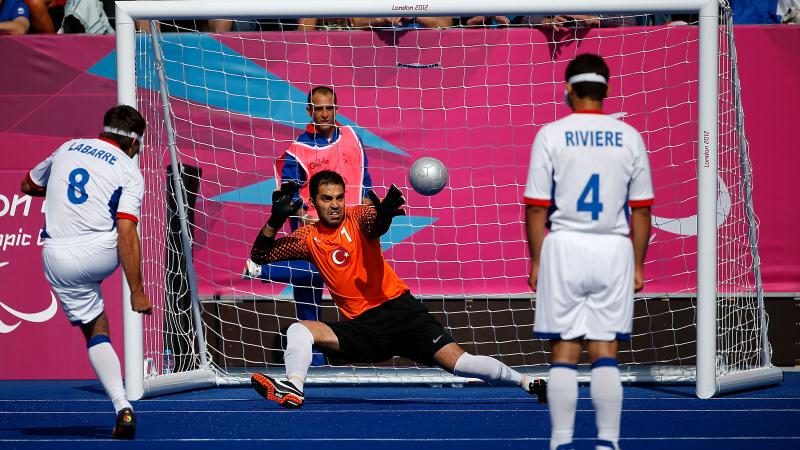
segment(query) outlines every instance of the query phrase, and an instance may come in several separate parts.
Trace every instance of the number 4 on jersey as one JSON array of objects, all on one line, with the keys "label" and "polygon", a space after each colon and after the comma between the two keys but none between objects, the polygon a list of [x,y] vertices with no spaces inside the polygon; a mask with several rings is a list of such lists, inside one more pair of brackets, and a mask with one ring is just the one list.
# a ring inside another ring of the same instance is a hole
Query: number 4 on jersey
[{"label": "number 4 on jersey", "polygon": [[[582,212],[591,212],[593,221],[599,220],[599,215],[603,209],[603,205],[600,201],[599,194],[599,189],[600,179],[599,174],[596,173],[591,175],[580,196],[577,202],[577,211]],[[591,195],[591,200],[587,202],[587,198]]]}]

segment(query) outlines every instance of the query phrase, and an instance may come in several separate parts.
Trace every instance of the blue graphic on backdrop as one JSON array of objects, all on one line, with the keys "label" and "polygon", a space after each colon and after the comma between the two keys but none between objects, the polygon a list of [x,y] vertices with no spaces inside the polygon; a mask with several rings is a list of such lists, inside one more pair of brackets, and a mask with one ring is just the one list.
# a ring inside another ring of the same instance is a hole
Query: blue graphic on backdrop
[{"label": "blue graphic on backdrop", "polygon": [[[168,87],[170,95],[196,103],[275,122],[304,131],[309,119],[306,109],[307,94],[212,37],[201,34],[162,34],[162,48]],[[339,122],[353,127],[365,146],[408,157],[407,153],[356,124],[342,115],[337,115]],[[137,83],[140,88],[159,90],[158,79],[152,58],[146,61],[141,57],[136,66],[145,69],[137,75]],[[116,52],[112,51],[87,71],[92,74],[112,80],[116,80]],[[142,35],[137,44],[138,48],[147,47],[146,54],[153,55],[152,43]]]}]

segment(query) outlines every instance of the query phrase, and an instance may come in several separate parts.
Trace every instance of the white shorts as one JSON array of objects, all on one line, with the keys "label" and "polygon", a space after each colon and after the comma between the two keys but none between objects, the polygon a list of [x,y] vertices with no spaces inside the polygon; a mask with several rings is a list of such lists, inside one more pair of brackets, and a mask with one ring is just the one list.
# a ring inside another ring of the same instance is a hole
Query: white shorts
[{"label": "white shorts", "polygon": [[619,235],[586,233],[561,230],[547,234],[543,244],[538,277],[534,332],[538,338],[567,340],[579,338],[602,341],[629,340],[632,326],[634,283],[634,267],[632,241],[627,237]]},{"label": "white shorts", "polygon": [[60,300],[62,308],[73,325],[86,324],[98,317],[104,309],[100,283],[114,272],[119,263],[117,248],[117,232],[102,233],[98,232],[86,237],[65,239],[46,238],[42,255],[45,276]]}]

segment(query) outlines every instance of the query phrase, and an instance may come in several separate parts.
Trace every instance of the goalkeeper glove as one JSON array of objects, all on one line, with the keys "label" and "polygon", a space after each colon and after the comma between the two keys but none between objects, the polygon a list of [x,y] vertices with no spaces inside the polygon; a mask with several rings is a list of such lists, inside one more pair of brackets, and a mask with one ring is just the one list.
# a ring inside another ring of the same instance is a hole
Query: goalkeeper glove
[{"label": "goalkeeper glove", "polygon": [[370,189],[367,194],[369,198],[372,202],[377,214],[378,221],[385,224],[391,224],[393,218],[399,215],[405,215],[405,211],[400,207],[406,202],[400,190],[393,184],[392,184],[383,200],[379,199],[373,190]]},{"label": "goalkeeper glove", "polygon": [[267,223],[268,226],[274,230],[279,230],[287,219],[302,207],[303,202],[300,197],[292,203],[292,199],[301,187],[295,181],[283,182],[279,189],[273,192],[272,197],[272,208],[271,215]]}]

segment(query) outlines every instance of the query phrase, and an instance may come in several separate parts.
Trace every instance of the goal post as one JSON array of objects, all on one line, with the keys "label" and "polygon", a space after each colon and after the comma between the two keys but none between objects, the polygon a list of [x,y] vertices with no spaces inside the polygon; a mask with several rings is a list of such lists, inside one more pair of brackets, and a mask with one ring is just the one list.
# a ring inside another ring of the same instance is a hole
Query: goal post
[{"label": "goal post", "polygon": [[[302,88],[326,79],[333,86],[344,80],[338,75],[294,80],[290,51],[313,58],[323,46],[331,64],[345,64],[350,98],[358,99],[359,87],[372,88],[364,103],[394,100],[384,111],[380,105],[351,105],[353,114],[368,110],[367,125],[348,117],[366,147],[386,150],[377,160],[393,178],[374,180],[378,190],[406,177],[409,153],[423,155],[420,141],[432,140],[432,150],[464,157],[454,171],[473,183],[484,183],[495,194],[487,210],[522,209],[519,199],[501,198],[500,189],[517,193],[525,182],[509,174],[526,165],[532,139],[489,139],[506,111],[516,126],[521,115],[534,116],[522,125],[532,130],[542,125],[536,107],[555,117],[557,101],[518,105],[515,95],[533,98],[518,73],[508,69],[506,87],[467,78],[439,87],[464,98],[460,103],[442,93],[429,103],[424,97],[445,74],[396,75],[395,84],[380,90],[387,65],[377,49],[392,31],[367,39],[364,31],[351,31],[354,48],[346,48],[332,31],[317,37],[305,32],[240,32],[214,38],[194,32],[161,34],[155,21],[147,37],[136,31],[136,21],[324,17],[457,16],[498,15],[691,13],[700,16],[695,40],[677,48],[681,58],[667,57],[675,36],[692,35],[657,26],[652,32],[637,27],[612,39],[592,38],[599,51],[634,40],[663,39],[663,65],[653,69],[642,56],[642,68],[629,74],[644,86],[651,72],[662,71],[666,79],[695,67],[680,58],[696,62],[696,72],[686,82],[656,86],[652,96],[682,88],[683,101],[657,106],[651,116],[637,109],[648,102],[632,99],[634,114],[658,122],[643,133],[659,151],[686,150],[676,164],[693,165],[692,177],[665,172],[685,198],[674,201],[674,207],[694,201],[695,218],[655,223],[683,237],[664,245],[665,250],[693,246],[680,255],[686,273],[670,274],[663,268],[663,280],[679,278],[690,285],[675,292],[650,292],[638,297],[641,321],[657,322],[663,302],[674,336],[691,327],[697,331],[695,340],[675,342],[666,358],[659,347],[627,351],[631,364],[621,368],[630,381],[695,381],[699,398],[732,390],[780,382],[783,373],[771,365],[760,277],[750,175],[729,8],[716,0],[615,0],[543,0],[524,5],[512,0],[500,0],[486,4],[449,0],[414,2],[344,0],[335,3],[307,0],[301,4],[239,0],[220,2],[160,0],[116,2],[116,76],[119,103],[147,110],[148,130],[142,156],[147,188],[142,224],[148,294],[179,298],[188,323],[179,326],[161,297],[155,320],[146,322],[129,308],[124,308],[126,394],[132,399],[196,387],[246,382],[249,371],[278,369],[272,361],[281,344],[266,342],[263,326],[277,327],[274,337],[294,318],[285,310],[292,296],[279,289],[264,295],[260,285],[218,284],[220,273],[233,280],[232,260],[245,261],[247,254],[230,255],[230,248],[243,249],[261,225],[268,209],[244,207],[228,216],[214,207],[220,198],[264,196],[272,174],[260,173],[274,161],[274,152],[291,142],[289,133],[304,127]],[[451,186],[415,211],[403,230],[387,239],[405,243],[388,258],[423,298],[437,298],[447,327],[473,347],[530,373],[540,373],[545,347],[531,339],[530,295],[519,289],[519,272],[504,262],[527,266],[527,247],[518,236],[521,222],[508,223],[506,215],[489,223],[498,252],[460,238],[485,222],[456,223],[454,209],[441,201],[462,202],[463,195],[477,197],[467,208],[488,205],[477,188],[454,180]],[[548,81],[530,75],[528,85],[550,92],[562,90],[563,65],[550,61],[519,62],[515,46],[532,53],[559,45],[533,36],[527,42],[514,35],[499,43],[488,34],[484,32],[485,61],[458,60],[452,67],[419,59],[395,68],[468,71],[473,64],[494,65],[489,50],[500,47],[516,71],[551,65]],[[309,382],[386,382],[459,383],[469,381],[427,369],[392,365],[385,367],[312,368]],[[419,39],[393,37],[393,52],[472,52],[476,30],[419,30]],[[460,139],[444,132],[451,103],[456,117],[475,111],[493,117],[485,118],[486,132],[475,139],[501,154],[496,160],[449,146]],[[225,150],[206,181],[211,192],[188,192],[179,169],[167,174],[163,167],[179,168],[202,162],[219,146]],[[207,239],[202,262],[203,282],[211,286],[208,296],[198,293],[192,251],[199,245],[191,230],[210,234],[218,214],[224,230]],[[162,375],[160,353],[183,327],[180,371]],[[411,77],[420,99],[411,124],[402,123],[406,86],[400,83]],[[164,254],[181,260],[177,288],[166,289]],[[504,99],[474,103],[465,99],[477,81],[475,92],[506,92]],[[399,120],[398,142],[387,142],[377,130]],[[252,121],[266,117],[285,128],[259,132]],[[175,214],[180,225],[177,242],[167,240],[169,215]],[[424,208],[443,208],[453,221],[440,225]],[[481,258],[514,272],[504,274],[480,265]],[[408,238],[428,225],[433,230],[427,240]],[[273,64],[281,68],[285,81],[261,69]],[[671,258],[666,254],[649,259],[647,269]],[[188,196],[200,196],[206,210],[192,207]],[[190,210],[203,217],[204,225],[188,223]],[[688,227],[696,219],[696,236],[674,228]],[[673,126],[668,114],[682,109],[680,121]],[[190,89],[202,89],[200,97],[179,96]],[[476,168],[494,164],[499,168],[484,174]],[[625,92],[620,92],[614,104],[625,107]],[[613,56],[626,68],[622,49]],[[644,100],[644,88],[629,95]],[[694,322],[685,326],[679,323],[688,314]],[[326,64],[313,60],[305,71]],[[166,211],[172,194],[176,211]],[[160,55],[162,45],[176,55]],[[686,357],[684,347],[692,345],[694,353]],[[727,18],[720,26],[720,4]],[[495,312],[493,302],[508,305]],[[124,302],[128,303],[128,288],[123,286]],[[734,207],[719,198],[734,198]],[[463,275],[455,280],[446,269]],[[435,118],[425,129],[426,115]],[[460,304],[451,314],[451,300]],[[671,299],[682,305],[672,310]],[[623,74],[611,77],[621,84]],[[272,43],[286,38],[286,46]],[[500,236],[515,235],[505,243]],[[492,338],[478,337],[485,330]]]}]

